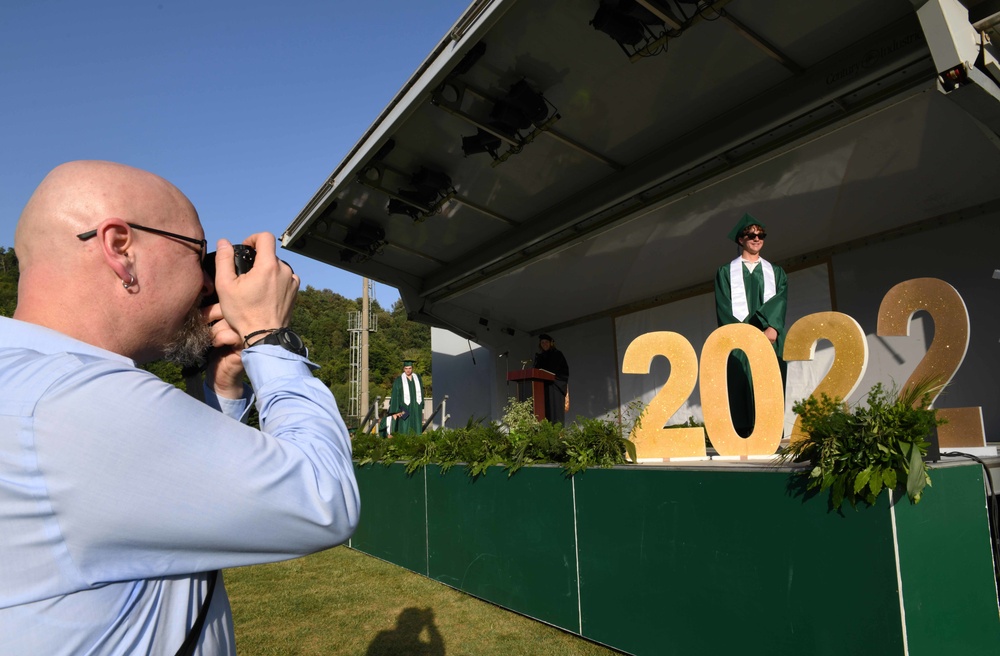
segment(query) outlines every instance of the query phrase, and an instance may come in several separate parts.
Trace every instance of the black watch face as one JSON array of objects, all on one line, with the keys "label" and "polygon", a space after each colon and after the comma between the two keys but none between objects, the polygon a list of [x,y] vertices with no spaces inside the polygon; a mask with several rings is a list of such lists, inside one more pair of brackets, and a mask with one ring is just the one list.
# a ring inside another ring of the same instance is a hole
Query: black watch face
[{"label": "black watch face", "polygon": [[289,329],[281,329],[277,334],[280,345],[289,350],[298,354],[304,354],[305,348],[302,339],[294,332]]}]

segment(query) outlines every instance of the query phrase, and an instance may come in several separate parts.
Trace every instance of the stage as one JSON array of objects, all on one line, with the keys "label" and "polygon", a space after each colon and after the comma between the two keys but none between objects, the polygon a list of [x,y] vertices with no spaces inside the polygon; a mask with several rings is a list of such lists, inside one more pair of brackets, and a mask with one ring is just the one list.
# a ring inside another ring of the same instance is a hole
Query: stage
[{"label": "stage", "polygon": [[[760,462],[699,462],[592,469],[568,479],[557,466],[529,466],[510,476],[499,466],[474,481],[458,465],[444,474],[434,465],[407,477],[402,464],[357,468],[364,508],[361,523],[349,546],[516,612],[632,654],[847,654],[994,654],[1000,644],[1000,622],[982,467],[965,459],[948,459],[932,466],[932,486],[916,506],[905,498],[892,505],[884,493],[876,505],[830,511],[826,495],[808,498],[794,482],[793,469]],[[1000,470],[1000,457],[987,462],[994,472]]]}]

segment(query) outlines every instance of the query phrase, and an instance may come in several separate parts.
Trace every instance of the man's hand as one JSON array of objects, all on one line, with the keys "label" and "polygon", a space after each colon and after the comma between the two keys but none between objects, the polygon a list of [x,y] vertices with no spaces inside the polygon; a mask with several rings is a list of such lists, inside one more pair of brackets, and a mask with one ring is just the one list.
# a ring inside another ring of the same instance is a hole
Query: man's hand
[{"label": "man's hand", "polygon": [[[219,240],[217,244],[215,288],[219,296],[222,315],[228,327],[240,337],[241,344],[244,337],[256,331],[277,329],[288,326],[299,285],[299,279],[292,271],[290,267],[278,259],[275,252],[275,237],[269,233],[258,233],[247,238],[243,243],[254,248],[257,253],[253,268],[247,273],[237,276],[234,267],[226,264],[233,262],[233,247],[226,239]],[[266,336],[263,332],[259,337],[249,340],[253,342]]]},{"label": "man's hand", "polygon": [[214,304],[202,310],[203,315],[211,327],[213,348],[209,356],[206,371],[207,380],[217,395],[224,398],[238,399],[243,397],[243,379],[244,369],[241,357],[243,346],[242,337],[232,329],[223,317],[220,305]]},{"label": "man's hand", "polygon": [[767,337],[771,344],[774,344],[778,338],[778,334],[776,330],[772,327],[767,327],[769,328],[764,329],[763,333],[765,337]]}]

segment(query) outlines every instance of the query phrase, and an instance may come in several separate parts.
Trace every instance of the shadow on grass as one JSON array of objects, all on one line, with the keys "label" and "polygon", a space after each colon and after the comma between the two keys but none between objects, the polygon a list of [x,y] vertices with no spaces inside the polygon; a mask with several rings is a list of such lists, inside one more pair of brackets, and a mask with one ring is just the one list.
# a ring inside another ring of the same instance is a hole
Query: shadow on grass
[{"label": "shadow on grass", "polygon": [[[396,629],[379,632],[369,646],[366,656],[392,656],[404,654],[415,656],[445,656],[444,641],[434,621],[434,611],[430,608],[422,609],[414,607],[407,607],[398,615]],[[429,641],[422,640],[421,635],[426,627]]]}]

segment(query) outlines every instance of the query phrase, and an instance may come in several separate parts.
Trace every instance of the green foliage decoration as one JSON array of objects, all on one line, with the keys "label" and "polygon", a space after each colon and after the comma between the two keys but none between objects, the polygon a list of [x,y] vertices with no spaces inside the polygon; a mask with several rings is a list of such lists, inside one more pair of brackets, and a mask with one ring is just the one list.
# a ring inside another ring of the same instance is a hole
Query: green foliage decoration
[{"label": "green foliage decoration", "polygon": [[[388,465],[401,461],[405,462],[407,474],[435,462],[445,471],[458,464],[464,464],[469,477],[476,478],[485,474],[491,466],[504,466],[509,477],[526,465],[550,463],[561,464],[567,476],[579,473],[590,467],[609,467],[636,461],[634,443],[623,437],[623,426],[609,418],[581,420],[567,427],[534,417],[531,401],[520,402],[510,399],[499,422],[486,422],[484,418],[470,418],[464,427],[453,429],[438,429],[419,435],[396,435],[391,438],[382,438],[372,435],[358,435],[353,440],[354,459],[362,466],[377,463]],[[625,425],[625,436],[632,426]]]},{"label": "green foliage decoration", "polygon": [[845,499],[855,508],[859,500],[873,506],[884,489],[891,491],[903,485],[912,504],[919,503],[925,487],[932,483],[924,460],[929,444],[926,439],[934,428],[944,422],[929,405],[933,394],[941,386],[933,381],[925,381],[908,387],[904,391],[886,390],[880,382],[870,390],[865,405],[859,405],[852,410],[842,400],[824,395],[818,399],[812,396],[794,404],[793,411],[801,417],[802,439],[792,441],[778,456],[782,462],[808,463],[812,467],[801,475],[806,489],[821,492],[830,490],[830,504],[838,510]]}]

